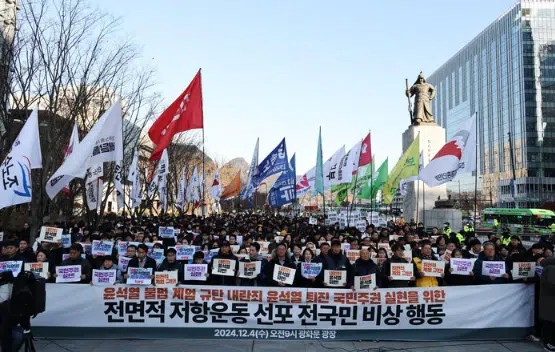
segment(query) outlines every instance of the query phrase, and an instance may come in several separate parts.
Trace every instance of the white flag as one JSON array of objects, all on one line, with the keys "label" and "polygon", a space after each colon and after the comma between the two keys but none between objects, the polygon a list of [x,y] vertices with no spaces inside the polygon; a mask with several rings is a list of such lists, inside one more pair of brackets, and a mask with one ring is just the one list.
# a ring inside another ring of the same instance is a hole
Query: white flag
[{"label": "white flag", "polygon": [[220,182],[219,177],[219,168],[217,168],[215,172],[214,178],[210,190],[210,194],[214,199],[217,202],[219,202],[222,191]]},{"label": "white flag", "polygon": [[315,177],[316,167],[314,167],[308,171],[302,176],[297,179],[296,188],[297,198],[301,198],[302,197],[310,191],[314,189]]},{"label": "white flag", "polygon": [[96,209],[100,204],[99,196],[101,198],[101,191],[103,188],[102,184],[102,188],[99,181],[103,176],[103,163],[92,167],[88,170],[85,178],[86,194],[86,198],[87,204],[90,210]]},{"label": "white flag", "polygon": [[167,197],[166,176],[162,176],[159,185],[159,192],[161,205],[163,210],[166,211],[167,209]]},{"label": "white flag", "polygon": [[[79,144],[79,140],[78,131],[77,121],[76,121],[73,128],[69,143],[66,149],[64,157],[64,161],[66,160],[68,156],[72,153],[73,149]],[[63,187],[64,193],[65,191],[68,195],[70,191],[69,189],[69,185],[70,181],[74,178],[71,176],[64,176],[64,177],[60,182],[65,184],[66,185]],[[67,179],[67,182],[64,181]]]},{"label": "white flag", "polygon": [[123,160],[122,129],[122,111],[120,102],[116,101],[100,118],[86,136],[73,151],[54,174],[47,183],[46,187],[46,191],[51,199],[63,188],[64,184],[59,181],[67,175],[79,178],[84,178],[88,169],[92,166],[105,162]]},{"label": "white flag", "polygon": [[258,170],[259,145],[259,137],[257,140],[249,168],[247,179],[247,183],[245,187],[245,191],[242,195],[242,199],[244,200],[250,197],[254,192],[257,186],[256,181]]},{"label": "white flag", "polygon": [[176,205],[178,209],[183,209],[185,202],[185,191],[187,183],[186,182],[186,168],[184,168],[182,172],[182,176],[180,180],[178,191],[176,199]]},{"label": "white flag", "polygon": [[200,185],[198,175],[198,171],[196,166],[191,177],[190,184],[191,200],[192,202],[196,202],[200,201],[199,188]]},{"label": "white flag", "polygon": [[128,177],[128,181],[132,182],[131,199],[131,211],[133,211],[136,207],[140,206],[142,200],[140,178],[140,174],[138,168],[139,151],[135,151],[134,155],[129,171]]},{"label": "white flag", "polygon": [[150,199],[156,190],[157,188],[161,196],[162,192],[162,180],[169,172],[169,166],[167,150],[164,149],[160,160],[158,163],[156,172],[148,188],[147,194]]},{"label": "white flag", "polygon": [[323,166],[324,188],[328,188],[335,183],[338,177],[338,172],[339,164],[341,160],[345,154],[345,150],[344,145],[336,151],[329,160],[325,162]]},{"label": "white flag", "polygon": [[434,187],[452,181],[459,172],[469,172],[474,171],[476,162],[475,155],[471,156],[468,154],[475,154],[476,142],[476,116],[469,119],[463,124],[461,128],[438,152],[430,162],[419,174],[419,179],[426,183],[430,187]]},{"label": "white flag", "polygon": [[0,187],[0,209],[10,206],[20,204],[31,202],[32,194],[31,169],[42,168],[42,160],[39,136],[38,119],[38,109],[35,107],[13,144],[10,152],[0,166],[0,173],[2,180]]},{"label": "white flag", "polygon": [[340,184],[351,183],[353,174],[358,170],[358,164],[360,156],[362,141],[362,139],[350,149],[347,153],[343,155],[337,167],[337,177],[331,183],[331,185],[336,185]]},{"label": "white flag", "polygon": [[123,178],[122,171],[122,161],[117,161],[115,165],[114,174],[114,186],[116,190],[117,197],[117,201],[116,210],[119,210],[124,207],[124,191],[122,182]]}]

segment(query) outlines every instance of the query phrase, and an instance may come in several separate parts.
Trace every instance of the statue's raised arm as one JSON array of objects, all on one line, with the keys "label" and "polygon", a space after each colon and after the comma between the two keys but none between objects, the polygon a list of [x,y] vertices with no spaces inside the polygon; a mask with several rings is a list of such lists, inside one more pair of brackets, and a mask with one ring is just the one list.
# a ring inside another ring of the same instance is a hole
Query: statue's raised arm
[{"label": "statue's raised arm", "polygon": [[430,84],[426,82],[423,73],[421,72],[416,81],[406,92],[407,97],[414,97],[414,109],[412,115],[412,125],[418,125],[422,123],[434,123],[434,119],[431,108],[430,101],[435,98],[436,92],[435,88]]}]

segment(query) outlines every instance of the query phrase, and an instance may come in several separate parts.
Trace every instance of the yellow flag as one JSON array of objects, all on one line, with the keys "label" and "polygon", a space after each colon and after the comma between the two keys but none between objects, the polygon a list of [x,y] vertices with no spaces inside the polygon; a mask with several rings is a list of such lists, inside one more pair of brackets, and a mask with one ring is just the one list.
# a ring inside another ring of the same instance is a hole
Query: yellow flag
[{"label": "yellow flag", "polygon": [[385,204],[390,204],[393,200],[398,187],[400,180],[408,178],[412,176],[418,176],[419,168],[419,156],[420,152],[419,143],[419,134],[399,160],[388,176],[388,179],[383,189],[383,196]]}]

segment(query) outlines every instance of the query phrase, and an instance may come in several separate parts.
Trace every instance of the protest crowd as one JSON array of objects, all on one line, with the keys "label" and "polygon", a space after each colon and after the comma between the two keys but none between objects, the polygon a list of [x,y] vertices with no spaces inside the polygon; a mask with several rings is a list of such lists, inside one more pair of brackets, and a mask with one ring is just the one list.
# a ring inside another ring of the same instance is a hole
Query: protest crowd
[{"label": "protest crowd", "polygon": [[[109,284],[142,283],[142,279],[155,286],[159,273],[174,273],[177,285],[274,286],[321,288],[363,289],[501,284],[521,282],[536,286],[536,326],[531,339],[543,338],[545,343],[553,343],[555,312],[554,302],[555,272],[553,237],[544,236],[529,248],[524,247],[519,237],[503,229],[501,236],[491,234],[487,242],[480,242],[470,224],[459,232],[453,231],[447,223],[443,229],[435,228],[427,232],[422,224],[400,221],[389,221],[386,226],[367,225],[365,231],[352,227],[339,228],[338,224],[326,224],[322,216],[317,219],[245,213],[215,215],[206,217],[182,216],[145,217],[139,221],[123,217],[113,222],[107,221],[95,227],[87,226],[84,221],[74,217],[70,222],[45,224],[60,232],[46,239],[44,226],[35,244],[31,243],[29,226],[16,233],[4,232],[1,261],[2,270],[16,270],[2,264],[19,262],[51,283],[62,282],[97,285],[109,279]],[[78,277],[66,281],[61,278],[68,273],[67,268],[77,268]]]}]

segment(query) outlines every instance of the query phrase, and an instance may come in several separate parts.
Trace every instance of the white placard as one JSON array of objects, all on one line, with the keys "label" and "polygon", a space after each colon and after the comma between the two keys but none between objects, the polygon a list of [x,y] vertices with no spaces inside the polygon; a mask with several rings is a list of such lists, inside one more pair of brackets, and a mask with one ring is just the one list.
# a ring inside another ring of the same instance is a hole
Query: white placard
[{"label": "white placard", "polygon": [[308,263],[302,262],[301,265],[301,275],[306,278],[308,279],[312,279],[318,276],[320,273],[322,269],[323,264],[321,263]]},{"label": "white placard", "polygon": [[159,236],[162,238],[173,238],[175,235],[175,229],[172,227],[159,227]]},{"label": "white placard", "polygon": [[160,271],[162,272],[157,272],[155,273],[154,282],[156,286],[173,286],[177,285],[178,281],[178,271]]},{"label": "white placard", "polygon": [[269,252],[269,246],[271,242],[262,241],[258,241],[259,245],[260,245],[260,249],[259,253],[262,254],[268,254]]},{"label": "white placard", "polygon": [[213,258],[212,261],[213,268],[212,269],[212,274],[216,275],[229,276],[235,276],[235,272],[236,262],[235,260],[225,259],[217,259]]},{"label": "white placard", "polygon": [[513,279],[524,278],[530,278],[535,276],[536,270],[536,263],[534,262],[514,262],[513,264],[512,275]]},{"label": "white placard", "polygon": [[273,280],[277,281],[277,282],[286,284],[287,285],[293,285],[296,269],[294,269],[279,265],[276,264],[274,267],[273,276]]},{"label": "white placard", "polygon": [[445,268],[445,262],[443,261],[427,260],[422,260],[421,267],[424,274],[424,276],[439,277],[440,277],[444,274]]},{"label": "white placard", "polygon": [[482,275],[494,277],[501,277],[506,273],[505,262],[503,261],[484,261],[482,264]]},{"label": "white placard", "polygon": [[99,270],[93,269],[92,275],[92,279],[93,285],[104,286],[112,285],[115,283],[116,279],[116,271],[115,269],[109,270]]},{"label": "white placard", "polygon": [[61,238],[63,230],[62,228],[59,228],[43,226],[42,225],[38,241],[40,242],[44,242],[57,243]]},{"label": "white placard", "polygon": [[261,269],[261,261],[246,262],[240,261],[239,264],[239,277],[242,278],[253,279],[257,277],[260,273]]},{"label": "white placard", "polygon": [[180,261],[185,260],[189,260],[193,259],[194,254],[196,250],[196,246],[181,245],[177,245],[175,246],[176,254],[176,260]]},{"label": "white placard", "polygon": [[310,217],[309,220],[309,224],[312,225],[317,225],[317,219],[313,217]]},{"label": "white placard", "polygon": [[450,274],[457,275],[462,275],[467,276],[472,272],[475,260],[475,259],[452,258],[450,260],[450,268],[453,269]]},{"label": "white placard", "polygon": [[354,264],[356,260],[360,257],[360,250],[349,250],[345,253],[351,264]]},{"label": "white placard", "polygon": [[447,262],[451,262],[450,261],[452,255],[452,251],[448,249],[446,249],[443,256],[443,261]]},{"label": "white placard", "polygon": [[118,263],[118,268],[123,272],[127,272],[128,263],[132,258],[121,256],[119,256]]},{"label": "white placard", "polygon": [[81,281],[81,265],[71,265],[69,266],[60,266],[56,267],[56,283],[78,282]]},{"label": "white placard", "polygon": [[114,242],[108,241],[93,240],[92,245],[92,255],[103,256],[105,256],[112,255],[112,251],[114,246]]},{"label": "white placard", "polygon": [[207,264],[185,264],[184,267],[184,280],[187,281],[206,281],[207,279],[206,272],[207,274]]},{"label": "white placard", "polygon": [[63,248],[70,248],[72,243],[71,242],[71,234],[62,234],[61,238],[63,246]]},{"label": "white placard", "polygon": [[152,268],[128,268],[128,272],[129,278],[127,278],[127,284],[134,285],[149,285],[152,283],[152,279],[148,277],[152,275]]},{"label": "white placard", "polygon": [[324,282],[327,283],[327,286],[332,287],[344,287],[346,283],[347,277],[347,272],[344,270],[324,270]]},{"label": "white placard", "polygon": [[355,276],[354,279],[354,286],[356,290],[370,289],[374,289],[376,286],[376,273],[368,275],[362,276]]},{"label": "white placard", "polygon": [[238,253],[240,249],[240,245],[230,245],[231,250],[233,254],[237,254]]},{"label": "white placard", "polygon": [[411,277],[414,277],[413,268],[413,264],[411,263],[391,263],[391,272],[390,276],[395,280],[410,280]]},{"label": "white placard", "polygon": [[0,272],[4,272],[11,271],[13,275],[14,278],[18,276],[21,271],[23,265],[23,261],[3,261],[5,262],[0,262]]},{"label": "white placard", "polygon": [[49,270],[49,263],[47,262],[37,262],[35,263],[25,263],[24,268],[25,266],[25,271],[30,271],[34,273],[39,275],[45,279],[48,279]]}]

